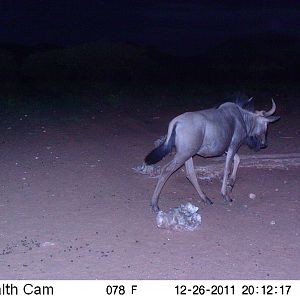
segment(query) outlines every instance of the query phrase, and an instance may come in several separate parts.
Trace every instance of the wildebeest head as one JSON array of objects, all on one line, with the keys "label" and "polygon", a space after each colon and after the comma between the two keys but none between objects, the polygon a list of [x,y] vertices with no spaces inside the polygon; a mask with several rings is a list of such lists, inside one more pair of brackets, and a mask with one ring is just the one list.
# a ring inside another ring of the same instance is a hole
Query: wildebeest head
[{"label": "wildebeest head", "polygon": [[251,121],[249,120],[250,125],[249,123],[248,125],[250,129],[248,133],[248,135],[245,141],[245,142],[250,148],[255,150],[257,151],[259,150],[267,147],[267,132],[268,124],[276,121],[281,117],[277,116],[272,116],[274,113],[276,109],[276,105],[273,99],[272,100],[272,108],[268,111],[255,111],[252,115]]}]

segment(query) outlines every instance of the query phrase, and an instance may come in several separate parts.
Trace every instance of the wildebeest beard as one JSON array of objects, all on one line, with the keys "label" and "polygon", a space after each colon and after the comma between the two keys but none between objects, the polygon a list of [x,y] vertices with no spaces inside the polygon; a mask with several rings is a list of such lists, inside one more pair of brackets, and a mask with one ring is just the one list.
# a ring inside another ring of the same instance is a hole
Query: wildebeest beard
[{"label": "wildebeest beard", "polygon": [[259,151],[261,149],[266,147],[263,145],[262,145],[261,141],[258,137],[254,136],[249,136],[247,137],[246,137],[245,141],[244,141],[246,145],[248,145],[249,148],[255,150],[255,151]]}]

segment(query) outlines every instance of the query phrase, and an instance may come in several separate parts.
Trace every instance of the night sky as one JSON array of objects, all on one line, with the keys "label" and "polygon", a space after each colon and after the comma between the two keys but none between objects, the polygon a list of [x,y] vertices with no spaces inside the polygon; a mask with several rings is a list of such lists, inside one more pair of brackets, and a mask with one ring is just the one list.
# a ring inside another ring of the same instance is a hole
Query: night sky
[{"label": "night sky", "polygon": [[155,47],[160,50],[177,55],[194,55],[229,38],[264,32],[269,32],[293,35],[300,38],[300,1],[220,1],[216,0],[200,1],[180,1],[176,0],[158,1],[119,1],[113,0],[105,1],[87,0],[83,1],[39,0],[0,0],[0,43],[16,43],[26,45],[32,45],[40,43],[46,43],[67,46],[99,41],[126,42]]}]

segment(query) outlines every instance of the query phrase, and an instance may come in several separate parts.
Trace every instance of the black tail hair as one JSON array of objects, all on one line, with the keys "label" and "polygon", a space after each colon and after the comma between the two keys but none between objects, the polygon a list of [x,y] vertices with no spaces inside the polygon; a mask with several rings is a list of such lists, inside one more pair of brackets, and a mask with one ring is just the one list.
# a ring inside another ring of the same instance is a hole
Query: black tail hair
[{"label": "black tail hair", "polygon": [[171,136],[170,137],[168,143],[164,142],[156,148],[149,153],[144,160],[147,165],[152,165],[157,163],[158,162],[169,153],[172,151],[172,148],[175,144],[175,139],[176,131],[175,133],[176,125],[174,125]]}]

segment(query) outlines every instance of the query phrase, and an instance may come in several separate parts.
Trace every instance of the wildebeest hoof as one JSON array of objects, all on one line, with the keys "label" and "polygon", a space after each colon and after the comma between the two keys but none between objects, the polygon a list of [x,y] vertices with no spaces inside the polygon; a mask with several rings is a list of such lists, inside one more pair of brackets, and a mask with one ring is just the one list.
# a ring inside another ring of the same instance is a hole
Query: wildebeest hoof
[{"label": "wildebeest hoof", "polygon": [[231,203],[233,200],[227,195],[223,196],[223,198],[225,203]]},{"label": "wildebeest hoof", "polygon": [[156,205],[151,205],[152,212],[157,214],[160,210],[158,206]]},{"label": "wildebeest hoof", "polygon": [[203,202],[206,204],[212,205],[213,203],[213,201],[206,196],[204,200],[203,198]]}]

